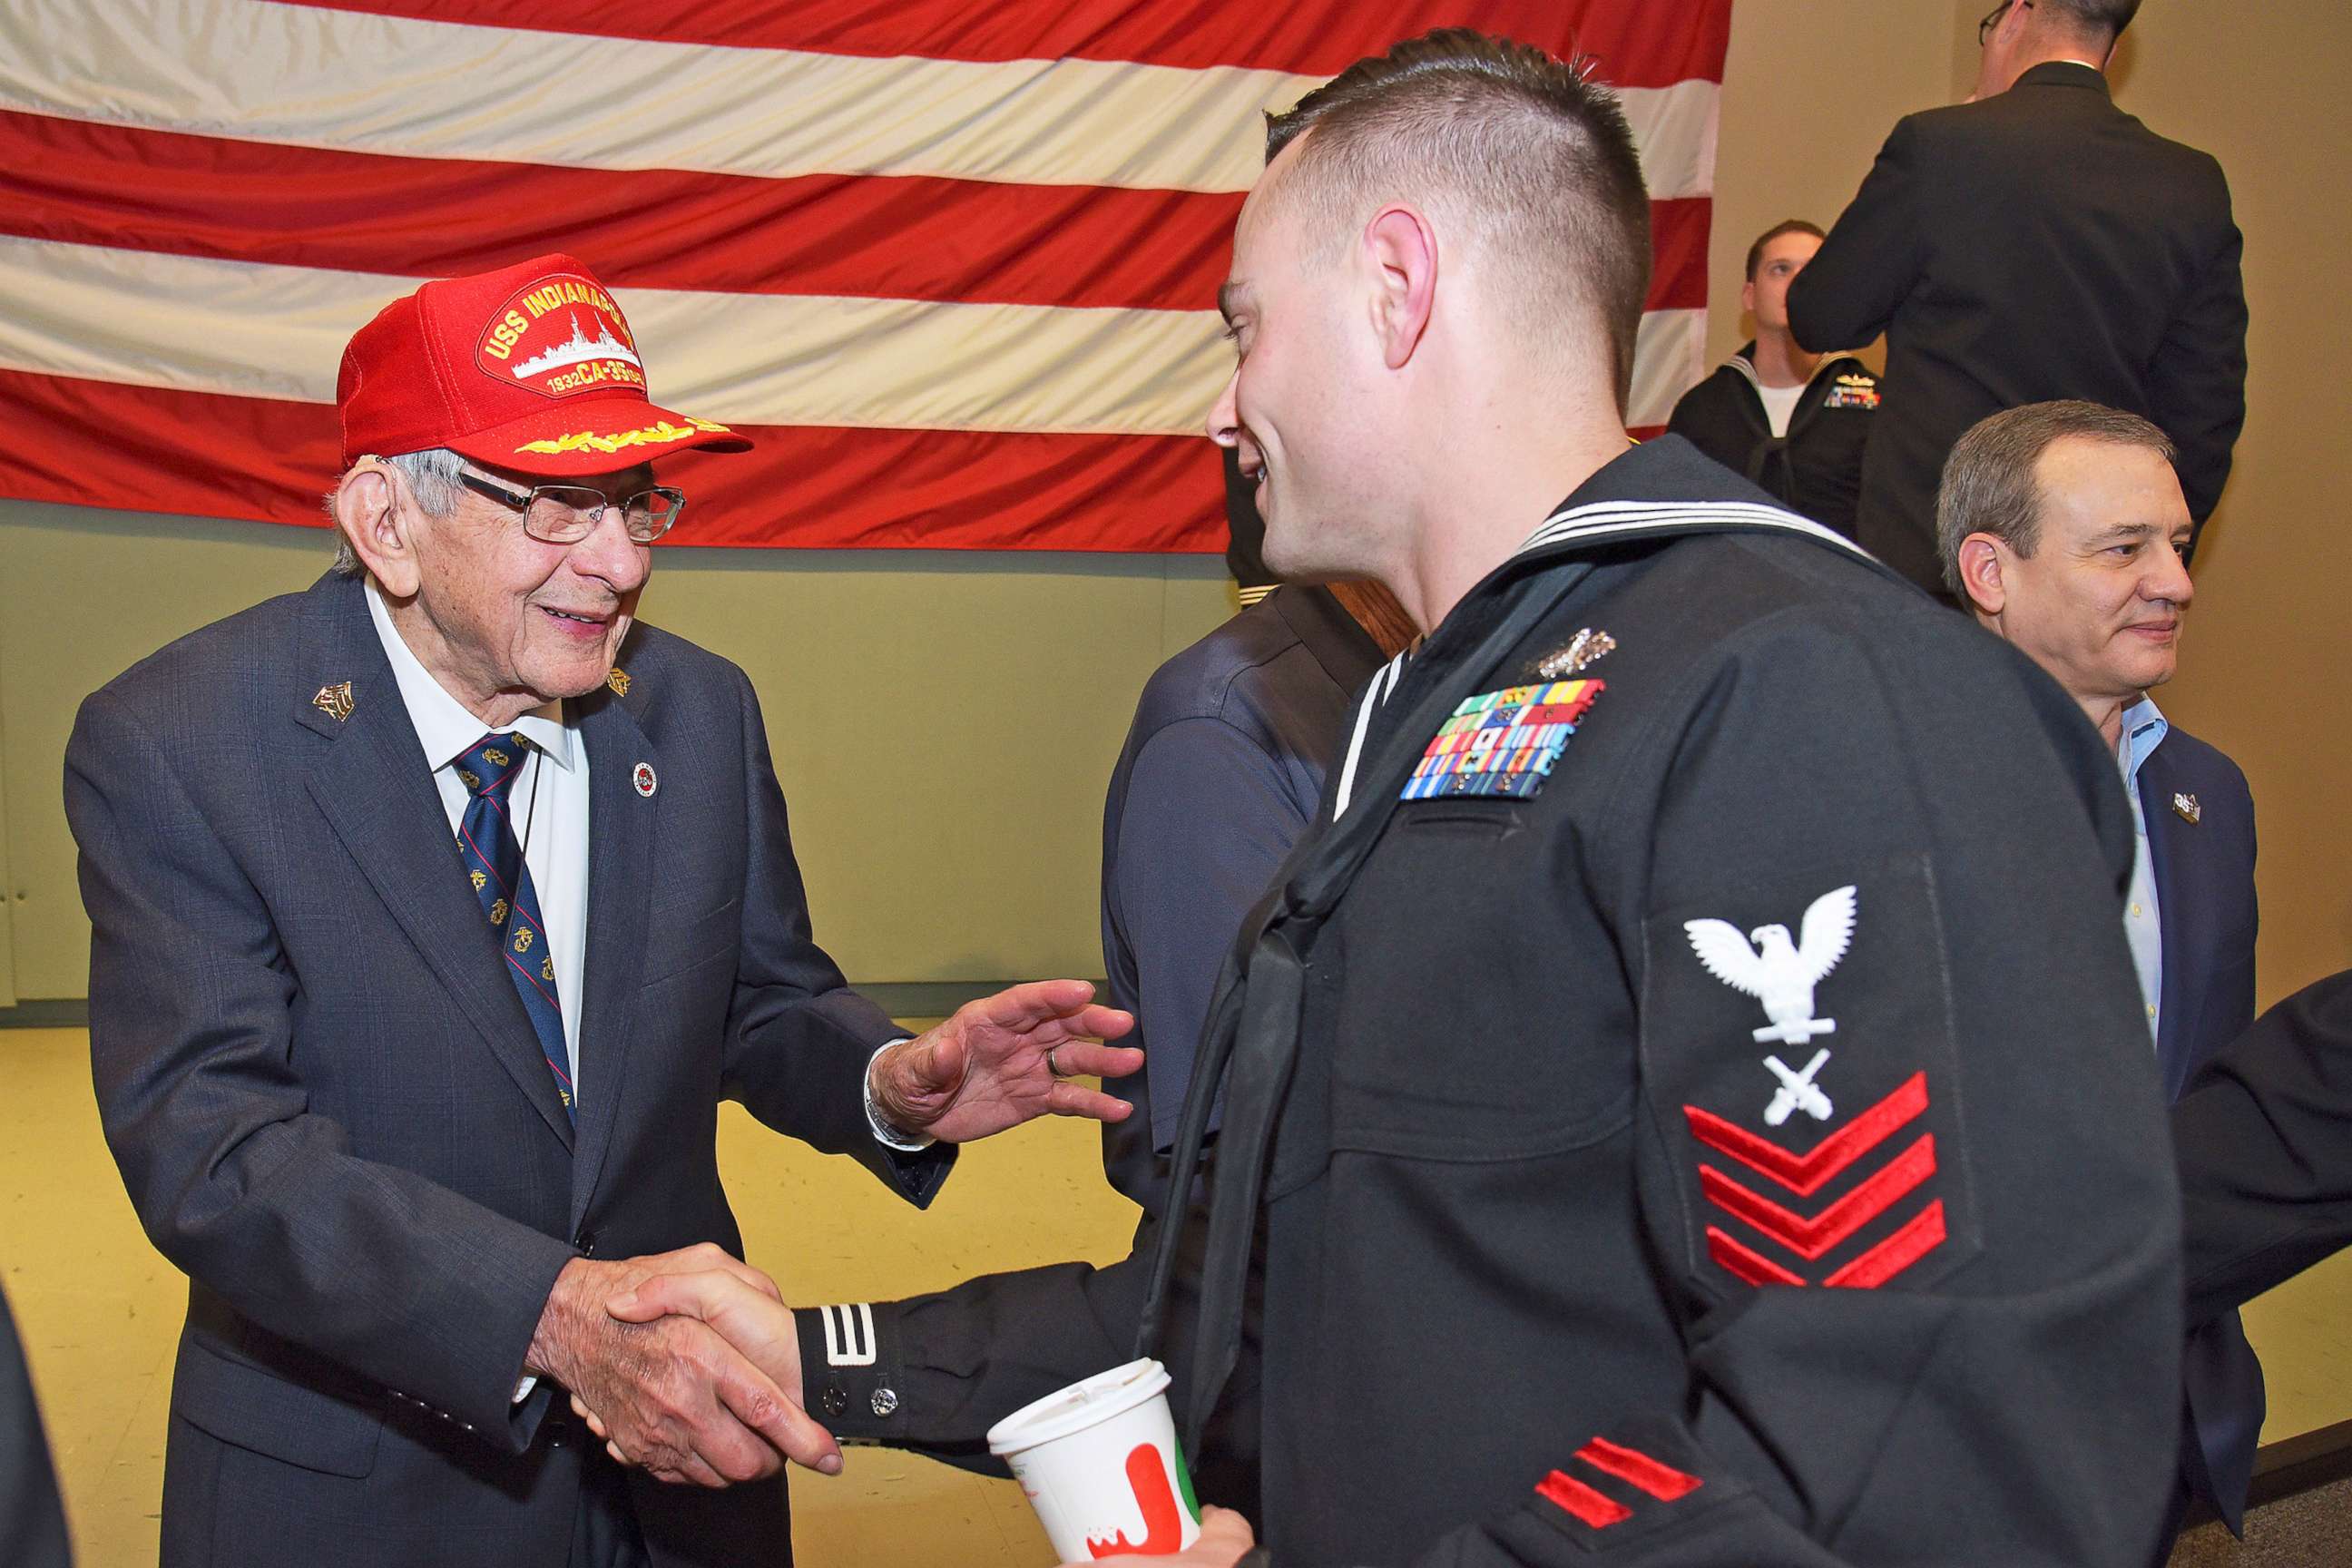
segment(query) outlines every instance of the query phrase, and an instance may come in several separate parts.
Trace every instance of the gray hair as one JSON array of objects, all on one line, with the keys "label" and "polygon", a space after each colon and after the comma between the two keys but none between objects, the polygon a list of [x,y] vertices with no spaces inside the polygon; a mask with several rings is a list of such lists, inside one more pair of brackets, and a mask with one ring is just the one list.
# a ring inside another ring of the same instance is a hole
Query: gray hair
[{"label": "gray hair", "polygon": [[1942,573],[1947,587],[1966,605],[1958,559],[1959,547],[1969,535],[1981,532],[1999,539],[2019,556],[2030,558],[2038,545],[2042,499],[2035,477],[2040,457],[2055,442],[2071,437],[2155,450],[2169,464],[2178,457],[2173,442],[2156,425],[2139,416],[2083,400],[2057,400],[2026,405],[1990,416],[1968,429],[1956,443],[1945,465],[1937,499],[1937,536]]},{"label": "gray hair", "polygon": [[[390,456],[382,460],[400,472],[421,510],[429,517],[439,518],[448,515],[457,505],[460,473],[465,460],[451,449],[436,447]],[[365,568],[350,540],[336,522],[337,550],[332,570],[347,578],[361,575]],[[333,517],[333,496],[327,498],[331,521]]]}]

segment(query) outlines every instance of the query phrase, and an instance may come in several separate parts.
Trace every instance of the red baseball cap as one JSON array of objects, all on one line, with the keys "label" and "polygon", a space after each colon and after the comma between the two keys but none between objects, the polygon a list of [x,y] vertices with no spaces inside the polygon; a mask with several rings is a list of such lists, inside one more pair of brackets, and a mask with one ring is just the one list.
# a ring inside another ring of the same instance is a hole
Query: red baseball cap
[{"label": "red baseball cap", "polygon": [[352,337],[341,360],[337,393],[346,468],[363,454],[393,455],[439,447],[498,468],[552,478],[597,475],[688,448],[739,453],[751,444],[724,426],[672,412],[650,403],[642,361],[623,311],[581,260],[554,252],[500,270],[433,281],[387,306]]}]

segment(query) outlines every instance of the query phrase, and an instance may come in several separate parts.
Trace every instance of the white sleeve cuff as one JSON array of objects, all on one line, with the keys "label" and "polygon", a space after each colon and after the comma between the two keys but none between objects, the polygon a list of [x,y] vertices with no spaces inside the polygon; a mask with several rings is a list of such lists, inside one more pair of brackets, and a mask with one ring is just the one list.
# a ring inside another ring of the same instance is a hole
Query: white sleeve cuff
[{"label": "white sleeve cuff", "polygon": [[539,1380],[538,1373],[525,1373],[519,1380],[511,1398],[512,1405],[519,1405],[527,1399],[537,1384]]},{"label": "white sleeve cuff", "polygon": [[864,1108],[870,1128],[877,1142],[891,1150],[908,1153],[920,1152],[932,1145],[935,1140],[928,1135],[909,1135],[889,1125],[882,1117],[875,1091],[872,1073],[874,1063],[884,1051],[908,1041],[913,1037],[900,1037],[886,1043],[870,1057],[864,1089]]}]

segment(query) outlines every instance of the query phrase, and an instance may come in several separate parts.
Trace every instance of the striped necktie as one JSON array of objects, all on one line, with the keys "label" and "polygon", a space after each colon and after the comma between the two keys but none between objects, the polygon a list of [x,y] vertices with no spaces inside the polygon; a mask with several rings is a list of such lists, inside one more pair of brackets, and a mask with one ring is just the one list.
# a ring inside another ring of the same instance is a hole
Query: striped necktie
[{"label": "striped necktie", "polygon": [[506,968],[532,1025],[568,1116],[577,1116],[553,961],[538,899],[509,815],[509,795],[530,752],[530,742],[517,733],[485,735],[457,760],[458,776],[470,796],[457,832],[459,854],[499,946]]}]

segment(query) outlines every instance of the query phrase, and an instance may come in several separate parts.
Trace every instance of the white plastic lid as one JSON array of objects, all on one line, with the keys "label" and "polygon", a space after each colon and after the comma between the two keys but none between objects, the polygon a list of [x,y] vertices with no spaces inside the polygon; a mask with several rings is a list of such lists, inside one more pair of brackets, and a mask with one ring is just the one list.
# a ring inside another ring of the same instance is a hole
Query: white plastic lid
[{"label": "white plastic lid", "polygon": [[986,1436],[991,1453],[1003,1458],[1080,1432],[1124,1413],[1160,1394],[1171,1384],[1170,1374],[1159,1361],[1145,1357],[1086,1379],[1024,1406],[991,1427]]}]

